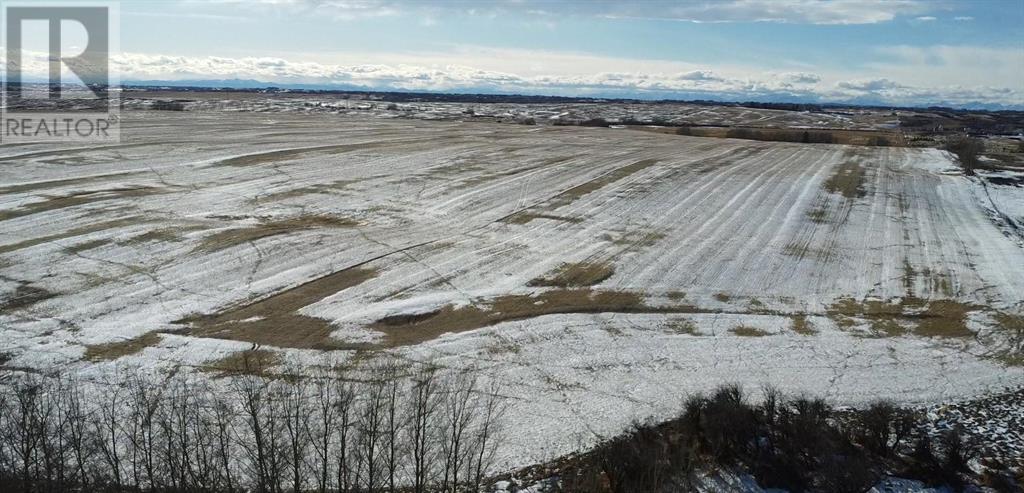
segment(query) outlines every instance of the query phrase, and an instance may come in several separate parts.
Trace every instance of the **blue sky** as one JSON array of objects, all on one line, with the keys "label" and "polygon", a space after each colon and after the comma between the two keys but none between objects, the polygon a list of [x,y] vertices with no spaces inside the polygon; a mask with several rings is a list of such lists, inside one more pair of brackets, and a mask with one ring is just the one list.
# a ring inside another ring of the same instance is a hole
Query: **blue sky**
[{"label": "blue sky", "polygon": [[167,0],[120,2],[120,68],[124,80],[252,79],[270,83],[398,89],[639,97],[873,102],[887,104],[997,104],[1024,107],[1024,0],[751,0],[610,2],[517,0],[497,2],[349,0]]}]

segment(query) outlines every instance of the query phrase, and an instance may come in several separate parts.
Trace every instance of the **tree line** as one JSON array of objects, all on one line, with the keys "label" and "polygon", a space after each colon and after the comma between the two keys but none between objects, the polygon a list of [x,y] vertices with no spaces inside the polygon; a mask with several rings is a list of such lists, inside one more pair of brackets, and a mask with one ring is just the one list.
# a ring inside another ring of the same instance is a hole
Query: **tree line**
[{"label": "tree line", "polygon": [[344,366],[272,374],[251,369],[246,359],[246,370],[225,378],[213,379],[182,373],[157,377],[136,371],[122,371],[103,382],[87,381],[73,375],[6,374],[0,377],[0,491],[47,492],[65,491],[234,492],[282,493],[287,491],[348,492],[450,492],[479,490],[495,458],[505,404],[497,386],[480,382],[473,372],[444,371],[429,365],[413,368],[393,362],[380,363],[358,372]]}]

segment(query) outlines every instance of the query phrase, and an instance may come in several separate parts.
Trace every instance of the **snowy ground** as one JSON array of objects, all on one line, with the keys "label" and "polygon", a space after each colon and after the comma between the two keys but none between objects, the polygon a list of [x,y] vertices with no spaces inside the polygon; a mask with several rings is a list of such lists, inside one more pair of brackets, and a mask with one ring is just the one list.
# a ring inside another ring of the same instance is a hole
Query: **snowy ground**
[{"label": "snowy ground", "polygon": [[972,396],[1024,381],[1019,357],[1024,333],[1024,249],[991,212],[993,202],[1019,207],[1022,189],[1006,186],[987,196],[979,181],[943,172],[952,166],[947,154],[935,150],[808,145],[672,136],[626,130],[499,125],[266,113],[129,111],[120,145],[0,146],[0,348],[7,367],[101,372],[118,365],[199,367],[254,344],[281,351],[294,361],[314,362],[325,350],[342,359],[356,351],[389,352],[412,361],[432,361],[452,367],[472,366],[502,383],[512,403],[503,458],[509,467],[541,462],[619,433],[634,420],[663,417],[676,411],[687,394],[731,382],[825,395],[838,404],[858,404],[882,397],[919,405]]},{"label": "snowy ground", "polygon": [[507,122],[530,118],[540,125],[601,118],[611,122],[634,121],[672,125],[697,125],[878,130],[899,127],[899,118],[891,112],[866,109],[832,109],[821,111],[789,111],[720,105],[700,105],[684,103],[534,103],[528,104],[510,103],[428,102],[390,102],[385,100],[350,99],[350,95],[281,93],[270,94],[229,92],[167,92],[155,91],[130,91],[125,93],[125,107],[131,109],[146,109],[173,101],[190,111],[212,111],[297,112],[315,114],[349,114],[367,118],[404,118],[438,120],[486,119]]}]

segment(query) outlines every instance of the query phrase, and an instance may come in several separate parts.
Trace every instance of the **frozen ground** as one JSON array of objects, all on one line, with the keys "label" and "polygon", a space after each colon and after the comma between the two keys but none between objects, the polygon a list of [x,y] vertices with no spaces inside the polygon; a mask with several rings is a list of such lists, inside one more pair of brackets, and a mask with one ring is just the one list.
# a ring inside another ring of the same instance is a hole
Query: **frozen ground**
[{"label": "frozen ground", "polygon": [[826,109],[822,111],[789,111],[720,105],[705,105],[671,102],[652,103],[599,102],[577,103],[485,103],[418,101],[391,102],[378,99],[349,99],[351,95],[280,93],[266,94],[251,92],[212,91],[208,92],[178,92],[151,90],[125,92],[125,106],[131,109],[144,109],[174,101],[187,111],[217,110],[222,111],[294,112],[312,114],[346,114],[377,118],[403,118],[437,120],[480,120],[496,122],[511,122],[531,117],[537,124],[562,123],[600,118],[613,122],[629,121],[668,125],[698,125],[875,130],[899,127],[899,118],[891,111],[867,109]]},{"label": "frozen ground", "polygon": [[507,467],[542,462],[620,432],[633,420],[663,417],[677,410],[687,394],[730,382],[824,395],[838,404],[856,404],[883,397],[917,405],[967,397],[1023,382],[1024,248],[993,212],[993,203],[1018,211],[1021,188],[1007,186],[987,195],[979,182],[948,173],[949,155],[935,150],[808,145],[672,136],[626,130],[500,125],[267,113],[128,111],[121,145],[0,145],[0,350],[6,367],[104,372],[117,365],[201,367],[254,344],[284,353],[292,361],[312,363],[329,350],[334,357],[389,352],[406,359],[475,369],[502,382],[512,404],[503,456]]}]

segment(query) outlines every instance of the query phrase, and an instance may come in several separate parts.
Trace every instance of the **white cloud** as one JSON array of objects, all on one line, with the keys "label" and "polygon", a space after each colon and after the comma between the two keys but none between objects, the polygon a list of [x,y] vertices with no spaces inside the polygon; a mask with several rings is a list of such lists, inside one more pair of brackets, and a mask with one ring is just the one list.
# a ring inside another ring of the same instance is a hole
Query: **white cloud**
[{"label": "white cloud", "polygon": [[[852,72],[766,71],[761,68],[723,65],[712,68],[671,61],[621,59],[574,53],[515,50],[468,49],[448,54],[406,54],[399,56],[374,56],[375,63],[359,63],[359,58],[352,54],[353,63],[334,63],[300,60],[293,57],[200,57],[126,53],[113,59],[114,68],[122,80],[211,80],[232,79],[255,80],[271,84],[333,85],[368,89],[524,93],[585,96],[590,95],[653,98],[758,100],[853,101],[903,105],[989,103],[1024,106],[1024,78],[1011,76],[1024,67],[999,49],[944,46],[926,48],[899,46],[882,49],[880,55],[891,59],[877,68]],[[46,53],[29,54],[23,60],[25,74],[46,77],[48,66]],[[965,73],[964,67],[981,74],[952,77],[950,73]],[[1009,64],[1009,68],[995,67],[997,63]]]},{"label": "white cloud", "polygon": [[842,81],[837,83],[838,88],[861,92],[875,92],[894,89],[901,89],[907,87],[890,80],[884,78],[877,79],[850,81]]},{"label": "white cloud", "polygon": [[918,16],[920,17],[915,17],[915,20],[921,22],[929,22],[937,20],[937,18],[933,16]]},{"label": "white cloud", "polygon": [[866,65],[865,70],[911,85],[920,86],[939,84],[965,86],[1002,86],[1024,91],[1024,51],[1017,47],[1001,47],[946,45],[920,46],[896,45],[877,48],[873,61]]},{"label": "white cloud", "polygon": [[973,21],[975,17],[969,16],[957,16],[953,18],[954,21],[961,22],[966,22]]},{"label": "white cloud", "polygon": [[780,78],[794,84],[812,84],[820,82],[822,80],[821,76],[812,73],[800,72],[780,74]]},{"label": "white cloud", "polygon": [[[927,104],[939,102],[954,104],[978,102],[1024,105],[1024,88],[1020,84],[996,85],[989,83],[974,85],[951,84],[946,86],[927,84],[916,85],[899,77],[845,78],[838,74],[828,76],[807,72],[765,72],[732,67],[722,71],[706,68],[674,71],[644,70],[671,65],[650,61],[622,67],[627,70],[565,73],[545,73],[525,74],[501,70],[493,70],[461,64],[357,64],[345,65],[287,60],[282,58],[250,57],[245,58],[193,57],[135,54],[125,54],[117,59],[115,64],[123,79],[146,80],[217,79],[249,79],[282,84],[336,84],[367,88],[409,90],[525,92],[570,95],[599,94],[646,97],[717,97],[731,99],[801,99],[831,101],[869,98],[894,104]],[[936,51],[954,64],[963,54],[950,46]],[[46,71],[45,56],[40,56],[36,68],[41,75]],[[620,66],[617,59],[604,59],[603,68]],[[579,63],[589,68],[594,61],[586,60]],[[904,54],[903,60],[912,59],[911,54]]]},{"label": "white cloud", "polygon": [[640,2],[622,2],[611,0],[592,0],[584,2],[554,2],[543,0],[517,0],[470,5],[466,3],[440,0],[220,0],[216,3],[233,3],[259,9],[273,8],[286,9],[291,12],[304,11],[345,20],[391,15],[410,14],[414,15],[427,11],[490,17],[508,13],[546,17],[569,16],[592,16],[610,18],[639,18],[702,22],[765,22],[827,24],[870,24],[890,21],[900,15],[921,15],[942,6],[942,2],[918,0],[693,0],[682,2],[655,0]]},{"label": "white cloud", "polygon": [[911,15],[929,11],[933,6],[917,0],[832,0],[828,1],[808,0],[734,0],[729,1],[685,3],[670,9],[665,17],[700,22],[770,22],[828,24],[868,24],[891,21],[898,15]]}]

